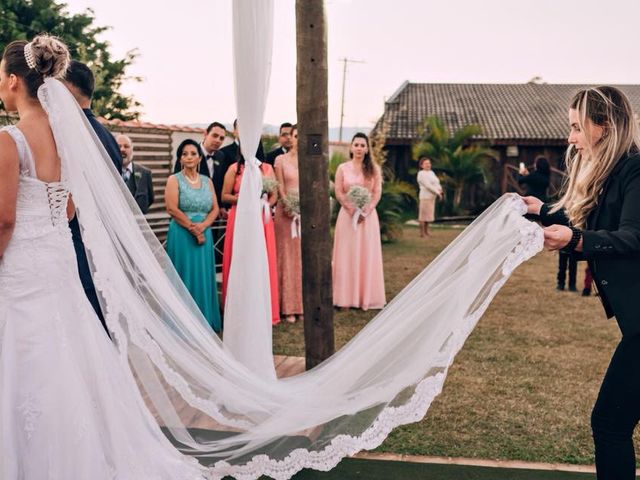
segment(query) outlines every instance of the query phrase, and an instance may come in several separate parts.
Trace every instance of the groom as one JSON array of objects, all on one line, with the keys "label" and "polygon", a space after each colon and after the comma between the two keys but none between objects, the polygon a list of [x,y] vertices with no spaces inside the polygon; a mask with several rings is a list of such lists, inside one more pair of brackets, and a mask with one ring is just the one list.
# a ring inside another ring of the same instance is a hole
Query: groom
[{"label": "groom", "polygon": [[[91,110],[91,102],[95,86],[95,80],[92,71],[83,63],[76,61],[72,61],[67,71],[64,83],[75,98],[110,157],[117,171],[121,173],[122,161],[118,145],[109,131],[97,121]],[[78,219],[75,215],[69,222],[76,254],[80,278],[87,297],[108,334],[108,330],[102,313],[89,266],[87,257],[81,235]]]}]

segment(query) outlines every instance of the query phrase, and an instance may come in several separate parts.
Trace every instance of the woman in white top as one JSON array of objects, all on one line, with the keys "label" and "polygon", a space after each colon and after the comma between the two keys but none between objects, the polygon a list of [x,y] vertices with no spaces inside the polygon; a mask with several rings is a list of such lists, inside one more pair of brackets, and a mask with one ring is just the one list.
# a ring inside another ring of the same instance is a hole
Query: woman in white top
[{"label": "woman in white top", "polygon": [[435,202],[436,198],[442,199],[442,188],[439,179],[432,170],[431,159],[423,155],[419,160],[419,171],[417,175],[417,180],[419,187],[419,216],[418,220],[420,225],[420,237],[430,236],[428,228],[428,223],[434,221]]}]

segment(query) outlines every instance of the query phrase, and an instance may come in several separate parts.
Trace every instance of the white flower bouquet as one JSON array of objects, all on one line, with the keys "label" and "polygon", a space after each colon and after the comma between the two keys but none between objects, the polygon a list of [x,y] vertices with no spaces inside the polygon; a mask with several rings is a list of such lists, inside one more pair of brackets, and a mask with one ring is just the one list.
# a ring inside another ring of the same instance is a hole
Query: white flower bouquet
[{"label": "white flower bouquet", "polygon": [[277,191],[279,185],[278,180],[272,177],[263,177],[262,180],[262,195],[268,195]]},{"label": "white flower bouquet", "polygon": [[282,200],[284,211],[290,216],[300,215],[300,203],[299,192],[296,190],[289,190],[286,194]]},{"label": "white flower bouquet", "polygon": [[356,207],[356,210],[352,218],[352,224],[354,229],[357,229],[358,221],[361,216],[364,217],[363,210],[371,203],[371,192],[365,187],[357,185],[352,185],[347,192],[347,197],[352,205]]},{"label": "white flower bouquet", "polygon": [[296,238],[300,236],[300,205],[299,192],[296,190],[289,190],[282,200],[283,206],[285,213],[291,217],[291,238]]}]

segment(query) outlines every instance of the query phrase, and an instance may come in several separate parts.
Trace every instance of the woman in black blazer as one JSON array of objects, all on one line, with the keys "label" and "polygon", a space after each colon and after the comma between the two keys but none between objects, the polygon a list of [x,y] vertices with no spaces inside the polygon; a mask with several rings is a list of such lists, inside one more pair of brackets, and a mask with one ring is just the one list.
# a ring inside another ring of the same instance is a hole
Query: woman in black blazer
[{"label": "woman in black blazer", "polygon": [[579,91],[572,101],[569,112],[570,134],[566,161],[568,173],[562,198],[554,205],[544,204],[536,197],[524,197],[529,213],[539,215],[544,231],[545,245],[548,249],[575,252],[588,262],[607,316],[615,316],[623,336],[614,354],[602,384],[591,418],[598,480],[635,480],[635,457],[632,434],[640,419],[640,153],[638,127],[628,99],[620,90],[612,87],[599,87]]}]

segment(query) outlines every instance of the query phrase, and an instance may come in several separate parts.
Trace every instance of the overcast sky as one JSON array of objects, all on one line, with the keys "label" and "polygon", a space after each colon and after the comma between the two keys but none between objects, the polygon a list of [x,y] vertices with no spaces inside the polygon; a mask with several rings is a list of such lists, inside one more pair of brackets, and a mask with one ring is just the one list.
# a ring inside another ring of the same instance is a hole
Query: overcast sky
[{"label": "overcast sky", "polygon": [[[339,126],[343,56],[364,62],[351,64],[348,69],[345,106],[345,126],[370,127],[383,112],[384,102],[405,81],[451,83],[523,83],[538,75],[550,83],[640,83],[640,31],[637,27],[640,16],[640,0],[401,0],[327,0],[330,126]],[[140,55],[128,73],[143,77],[143,83],[128,83],[124,89],[143,103],[143,119],[155,123],[207,123],[216,119],[229,124],[235,116],[231,34],[231,0],[182,0],[170,3],[115,0],[65,0],[71,13],[78,13],[89,7],[94,9],[97,25],[113,27],[104,36],[112,45],[112,53],[119,58],[128,50],[137,48]],[[273,69],[265,122],[274,124],[295,120],[295,0],[275,0],[275,27]]]}]

